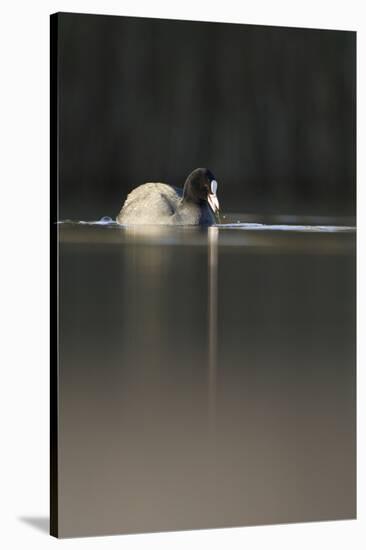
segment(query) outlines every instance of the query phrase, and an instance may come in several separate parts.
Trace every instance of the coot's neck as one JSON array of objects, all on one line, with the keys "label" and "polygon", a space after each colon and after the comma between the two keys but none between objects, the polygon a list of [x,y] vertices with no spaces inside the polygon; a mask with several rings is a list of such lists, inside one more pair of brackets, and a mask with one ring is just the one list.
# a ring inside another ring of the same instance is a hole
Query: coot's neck
[{"label": "coot's neck", "polygon": [[183,190],[182,200],[183,202],[192,203],[198,205],[200,205],[203,201],[197,198],[197,196],[193,193],[192,188],[189,181],[186,181],[184,185]]}]

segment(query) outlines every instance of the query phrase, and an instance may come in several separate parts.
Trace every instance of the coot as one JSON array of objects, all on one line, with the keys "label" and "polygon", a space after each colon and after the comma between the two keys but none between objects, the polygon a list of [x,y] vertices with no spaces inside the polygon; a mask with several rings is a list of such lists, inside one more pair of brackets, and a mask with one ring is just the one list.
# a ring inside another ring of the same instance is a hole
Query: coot
[{"label": "coot", "polygon": [[144,225],[150,224],[171,225],[211,225],[218,221],[219,211],[219,203],[217,197],[217,181],[211,171],[206,168],[198,168],[189,174],[182,189],[176,188],[164,183],[152,182],[143,184],[135,188],[127,197],[116,219],[119,224]]}]

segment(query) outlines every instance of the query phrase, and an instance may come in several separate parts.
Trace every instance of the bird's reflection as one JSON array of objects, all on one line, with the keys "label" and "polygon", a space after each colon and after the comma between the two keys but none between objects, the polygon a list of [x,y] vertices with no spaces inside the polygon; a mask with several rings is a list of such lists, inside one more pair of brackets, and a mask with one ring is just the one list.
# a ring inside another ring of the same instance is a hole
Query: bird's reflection
[{"label": "bird's reflection", "polygon": [[[140,330],[144,327],[144,341],[151,340],[153,335],[156,343],[164,341],[163,335],[159,333],[159,339],[156,338],[157,327],[163,320],[164,313],[163,308],[167,306],[164,296],[168,288],[173,287],[177,281],[168,281],[172,271],[172,264],[177,264],[178,256],[182,258],[183,250],[186,250],[184,267],[186,283],[190,280],[194,280],[198,265],[205,271],[205,265],[200,263],[200,256],[189,254],[190,244],[193,232],[197,233],[197,242],[202,246],[207,246],[207,292],[207,305],[206,330],[202,324],[203,318],[199,312],[204,312],[206,308],[206,299],[198,303],[199,287],[191,289],[190,300],[196,300],[196,306],[192,302],[189,315],[191,323],[190,329],[192,336],[203,330],[202,336],[206,339],[207,381],[207,389],[208,433],[212,438],[215,434],[216,414],[218,335],[218,249],[219,231],[218,227],[210,227],[204,231],[198,228],[179,228],[159,226],[132,226],[124,228],[126,239],[130,245],[131,259],[129,278],[139,285],[139,289],[135,297],[145,295],[145,319],[139,319]],[[176,295],[174,304],[170,303],[169,308],[176,308],[176,324],[180,323],[179,317],[185,309],[183,297]],[[196,341],[185,343],[185,354],[189,357],[193,357],[196,350]],[[171,327],[167,327],[168,333],[165,338],[169,349],[175,340],[175,330]],[[183,245],[183,249],[171,247],[170,243]],[[173,359],[179,363],[181,356]],[[156,350],[156,354],[161,354],[163,350]],[[193,323],[200,324],[194,327]]]},{"label": "bird's reflection", "polygon": [[208,383],[209,393],[208,397],[209,403],[209,420],[211,433],[215,434],[216,404],[217,366],[217,347],[218,343],[217,339],[218,335],[217,332],[218,310],[217,306],[218,300],[218,227],[210,227],[208,230]]}]

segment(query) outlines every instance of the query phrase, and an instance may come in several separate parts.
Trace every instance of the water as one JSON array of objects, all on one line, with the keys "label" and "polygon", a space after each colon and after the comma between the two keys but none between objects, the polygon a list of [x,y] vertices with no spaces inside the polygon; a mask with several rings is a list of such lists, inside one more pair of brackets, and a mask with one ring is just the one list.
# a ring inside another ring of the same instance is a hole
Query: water
[{"label": "water", "polygon": [[355,231],[350,220],[273,220],[256,222],[236,215],[227,224],[209,228],[183,227],[121,227],[111,221],[59,224],[60,284],[60,352],[59,356],[60,434],[59,458],[60,484],[60,535],[86,535],[217,527],[350,518],[355,516]]}]

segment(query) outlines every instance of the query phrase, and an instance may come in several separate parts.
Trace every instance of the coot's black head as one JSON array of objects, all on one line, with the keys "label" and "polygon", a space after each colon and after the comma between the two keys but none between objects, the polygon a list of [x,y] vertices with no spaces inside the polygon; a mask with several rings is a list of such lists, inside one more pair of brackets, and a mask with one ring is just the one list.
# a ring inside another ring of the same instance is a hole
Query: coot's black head
[{"label": "coot's black head", "polygon": [[183,194],[183,199],[197,204],[208,203],[208,204],[216,217],[219,211],[219,204],[216,193],[218,184],[216,179],[212,172],[206,168],[197,168],[188,176],[184,185]]}]

